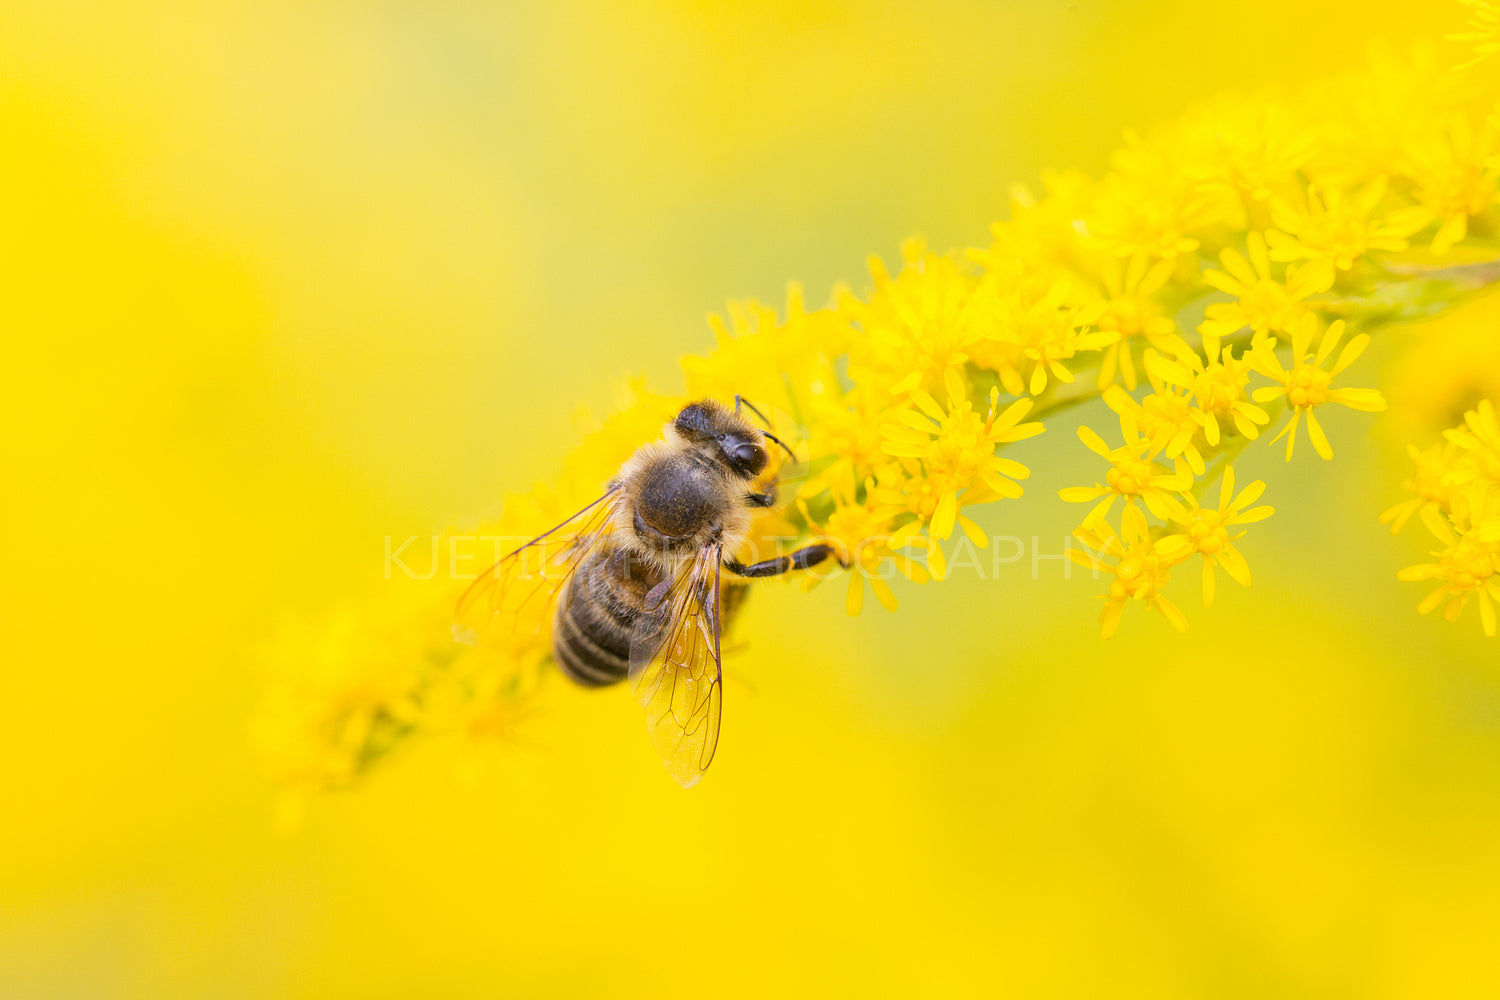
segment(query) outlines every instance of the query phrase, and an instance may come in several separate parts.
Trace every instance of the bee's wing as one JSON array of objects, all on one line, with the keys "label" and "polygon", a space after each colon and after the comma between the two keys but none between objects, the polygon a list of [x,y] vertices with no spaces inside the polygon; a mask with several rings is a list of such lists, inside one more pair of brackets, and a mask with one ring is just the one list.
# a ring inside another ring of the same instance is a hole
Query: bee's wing
[{"label": "bee's wing", "polygon": [[534,632],[546,624],[545,609],[553,602],[578,565],[608,540],[621,491],[614,485],[599,498],[544,533],[501,558],[474,581],[459,598],[454,612],[454,637],[460,641],[474,646],[498,631],[518,632],[524,619]]},{"label": "bee's wing", "polygon": [[638,621],[631,640],[629,677],[633,695],[646,711],[648,732],[669,773],[685,788],[696,784],[711,763],[718,740],[722,702],[722,680],[720,658],[720,585],[721,546],[706,546],[672,583],[663,598]]}]

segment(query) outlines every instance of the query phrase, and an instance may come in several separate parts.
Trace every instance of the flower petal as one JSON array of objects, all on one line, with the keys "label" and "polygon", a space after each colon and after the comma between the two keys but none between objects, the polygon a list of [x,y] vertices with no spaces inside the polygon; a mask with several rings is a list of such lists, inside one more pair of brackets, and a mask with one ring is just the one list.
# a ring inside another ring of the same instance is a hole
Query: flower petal
[{"label": "flower petal", "polygon": [[907,409],[902,409],[893,414],[894,418],[903,426],[913,431],[919,432],[925,437],[931,435],[935,430],[931,419],[924,415]]},{"label": "flower petal", "polygon": [[1221,437],[1221,433],[1219,424],[1215,416],[1211,411],[1204,413],[1204,422],[1203,426],[1206,441],[1211,447],[1215,447],[1219,444]]},{"label": "flower petal", "polygon": [[857,616],[861,611],[863,600],[863,590],[862,571],[856,568],[850,575],[850,581],[846,596],[846,611],[849,616]]},{"label": "flower petal", "polygon": [[989,466],[997,473],[1017,479],[1027,479],[1030,475],[1030,469],[1025,465],[1019,462],[999,456],[992,456],[989,460]]},{"label": "flower petal", "polygon": [[1234,500],[1229,509],[1236,510],[1244,507],[1258,499],[1264,493],[1265,483],[1261,480],[1256,480],[1245,487]]},{"label": "flower petal", "polygon": [[1185,615],[1171,602],[1158,593],[1152,599],[1152,603],[1179,632],[1185,632],[1189,626]]},{"label": "flower petal", "polygon": [[1330,370],[1330,375],[1337,375],[1355,361],[1363,352],[1369,344],[1371,337],[1367,334],[1360,334],[1349,341],[1340,353],[1336,362]]},{"label": "flower petal", "polygon": [[946,413],[928,393],[920,389],[914,389],[911,393],[911,399],[927,414],[934,420],[940,422],[945,418]]},{"label": "flower petal", "polygon": [[[991,433],[991,439],[997,443],[1013,443],[1033,437],[1044,432],[1046,428],[1042,422],[1031,422],[1019,425],[999,434]],[[1029,403],[1029,399],[1022,401]]]},{"label": "flower petal", "polygon": [[1378,412],[1386,409],[1387,403],[1383,396],[1378,390],[1366,388],[1343,388],[1329,391],[1328,400],[1362,412]]},{"label": "flower petal", "polygon": [[1219,507],[1223,509],[1229,507],[1234,496],[1234,490],[1235,478],[1233,465],[1226,465],[1223,474],[1221,483]]},{"label": "flower petal", "polygon": [[1030,394],[1034,396],[1040,395],[1046,389],[1047,381],[1047,372],[1044,364],[1038,363],[1032,373],[1028,386]]},{"label": "flower petal", "polygon": [[1307,411],[1307,419],[1308,435],[1315,449],[1324,460],[1332,460],[1333,452],[1325,434],[1312,409],[1310,407]]},{"label": "flower petal", "polygon": [[942,495],[932,516],[929,531],[933,539],[942,540],[950,537],[955,526],[957,511],[957,500],[956,491],[949,490]]},{"label": "flower petal", "polygon": [[1216,554],[1216,558],[1228,574],[1240,584],[1246,586],[1251,585],[1251,574],[1248,565],[1241,554],[1231,545],[1226,545]]},{"label": "flower petal", "polygon": [[1434,506],[1423,507],[1420,513],[1421,520],[1437,538],[1447,546],[1451,547],[1457,545],[1458,541],[1446,517]]},{"label": "flower petal", "polygon": [[[1008,429],[1013,427],[1034,407],[1034,401],[1029,398],[1021,398],[1008,405],[996,418],[991,427],[992,431],[996,429]],[[1035,424],[1040,428],[1042,424]]]},{"label": "flower petal", "polygon": [[990,540],[976,522],[969,518],[960,514],[957,519],[959,526],[966,536],[977,548],[982,549],[987,547]]},{"label": "flower petal", "polygon": [[888,611],[893,612],[897,610],[898,604],[896,597],[886,581],[877,575],[871,575],[869,579],[871,589],[879,603]]},{"label": "flower petal", "polygon": [[1238,525],[1258,522],[1274,514],[1275,510],[1274,506],[1264,505],[1236,514],[1229,523]]},{"label": "flower petal", "polygon": [[1118,627],[1123,610],[1124,600],[1111,600],[1106,603],[1100,617],[1102,638],[1108,639],[1114,634]]},{"label": "flower petal", "polygon": [[1077,431],[1078,438],[1092,451],[1105,459],[1111,459],[1111,451],[1099,435],[1086,426],[1080,426]]},{"label": "flower petal", "polygon": [[1336,320],[1328,326],[1321,339],[1315,359],[1315,363],[1320,367],[1341,339],[1346,326],[1345,320]]},{"label": "flower petal", "polygon": [[957,408],[961,402],[967,400],[968,394],[962,378],[957,369],[949,366],[944,372],[944,380],[949,400],[949,408]]}]

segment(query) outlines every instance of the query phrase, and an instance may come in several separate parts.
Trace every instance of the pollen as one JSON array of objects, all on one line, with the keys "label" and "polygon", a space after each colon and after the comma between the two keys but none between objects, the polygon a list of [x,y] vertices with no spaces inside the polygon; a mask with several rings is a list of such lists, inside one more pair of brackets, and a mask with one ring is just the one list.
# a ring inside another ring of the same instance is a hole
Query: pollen
[{"label": "pollen", "polygon": [[1466,535],[1459,543],[1444,553],[1440,563],[1444,576],[1454,590],[1473,590],[1489,580],[1496,572],[1496,553],[1476,537]]},{"label": "pollen", "polygon": [[1151,463],[1138,458],[1122,458],[1113,465],[1106,474],[1106,483],[1119,494],[1139,496],[1149,485],[1152,477]]},{"label": "pollen", "polygon": [[1115,599],[1133,598],[1143,600],[1149,600],[1156,595],[1158,584],[1165,582],[1166,576],[1163,571],[1163,561],[1153,550],[1135,548],[1122,557],[1115,568],[1115,579],[1111,585],[1110,596]]},{"label": "pollen", "polygon": [[1219,511],[1200,509],[1191,512],[1185,526],[1187,535],[1199,553],[1215,554],[1223,550],[1228,543],[1229,538],[1227,530],[1220,520]]},{"label": "pollen", "polygon": [[1248,380],[1242,369],[1216,362],[1207,367],[1192,385],[1200,408],[1220,416],[1228,415],[1235,404],[1245,399],[1244,388]]},{"label": "pollen", "polygon": [[1193,418],[1191,400],[1186,396],[1167,393],[1152,393],[1142,400],[1139,421],[1140,430],[1147,438],[1171,440],[1183,432],[1192,433],[1196,423]]},{"label": "pollen", "polygon": [[1311,364],[1304,363],[1296,366],[1291,372],[1287,380],[1287,398],[1292,405],[1298,407],[1308,407],[1322,405],[1328,401],[1328,387],[1333,375]]}]

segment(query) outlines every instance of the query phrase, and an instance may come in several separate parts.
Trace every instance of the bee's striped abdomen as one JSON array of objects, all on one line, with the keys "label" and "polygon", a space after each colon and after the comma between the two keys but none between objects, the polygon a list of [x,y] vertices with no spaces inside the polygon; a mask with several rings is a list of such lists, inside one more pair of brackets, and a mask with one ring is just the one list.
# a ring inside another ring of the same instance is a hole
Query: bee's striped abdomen
[{"label": "bee's striped abdomen", "polygon": [[553,641],[554,658],[562,671],[575,682],[588,686],[603,686],[623,680],[628,674],[630,639],[636,622],[641,615],[645,595],[654,582],[647,567],[622,549],[603,553],[578,566],[556,613]]}]

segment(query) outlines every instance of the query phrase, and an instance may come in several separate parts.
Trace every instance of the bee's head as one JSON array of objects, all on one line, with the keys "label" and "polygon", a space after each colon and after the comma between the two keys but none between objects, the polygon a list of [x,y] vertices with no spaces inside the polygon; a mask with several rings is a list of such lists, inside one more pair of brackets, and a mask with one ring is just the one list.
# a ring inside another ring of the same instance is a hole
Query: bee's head
[{"label": "bee's head", "polygon": [[710,398],[685,405],[674,420],[673,429],[688,443],[704,448],[717,449],[717,455],[730,470],[747,480],[755,478],[765,469],[768,459],[762,432],[737,414]]}]

